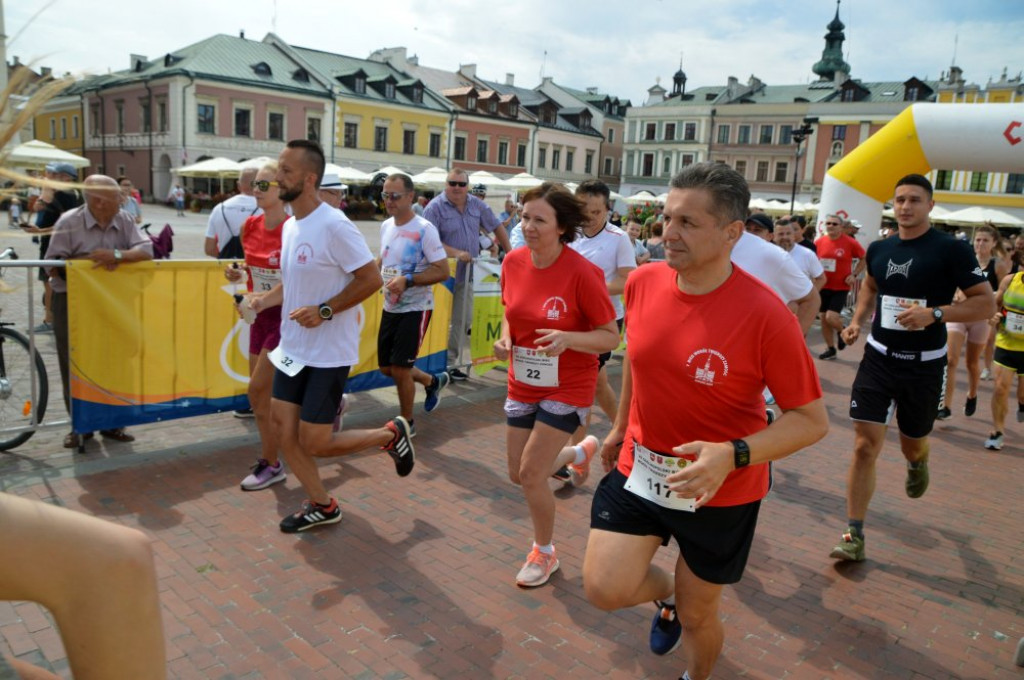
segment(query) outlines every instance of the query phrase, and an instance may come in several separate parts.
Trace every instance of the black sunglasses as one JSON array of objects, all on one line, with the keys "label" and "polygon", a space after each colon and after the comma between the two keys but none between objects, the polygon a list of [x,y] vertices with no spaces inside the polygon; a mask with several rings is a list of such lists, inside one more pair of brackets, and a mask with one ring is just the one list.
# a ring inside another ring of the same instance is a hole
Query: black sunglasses
[{"label": "black sunglasses", "polygon": [[447,182],[448,186],[453,187],[464,187],[468,186],[468,181],[455,181],[449,180]]}]

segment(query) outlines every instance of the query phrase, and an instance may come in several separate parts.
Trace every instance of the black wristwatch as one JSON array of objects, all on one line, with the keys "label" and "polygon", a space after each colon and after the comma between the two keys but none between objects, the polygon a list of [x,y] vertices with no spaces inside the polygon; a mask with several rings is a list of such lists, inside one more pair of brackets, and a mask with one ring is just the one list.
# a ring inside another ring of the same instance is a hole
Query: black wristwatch
[{"label": "black wristwatch", "polygon": [[943,322],[944,314],[940,307],[935,307],[932,311],[932,315],[935,322],[939,323]]},{"label": "black wristwatch", "polygon": [[323,303],[319,306],[318,311],[319,315],[322,320],[331,320],[334,314],[333,310],[330,305],[326,303]]},{"label": "black wristwatch", "polygon": [[736,439],[731,441],[734,449],[734,467],[737,469],[747,466],[750,462],[750,450],[748,445],[743,439]]}]

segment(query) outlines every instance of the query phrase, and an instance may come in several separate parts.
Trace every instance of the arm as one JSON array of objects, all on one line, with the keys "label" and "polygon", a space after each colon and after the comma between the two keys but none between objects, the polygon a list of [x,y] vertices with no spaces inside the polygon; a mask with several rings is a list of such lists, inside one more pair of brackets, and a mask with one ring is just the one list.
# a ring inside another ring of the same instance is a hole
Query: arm
[{"label": "arm", "polygon": [[[373,259],[352,272],[354,278],[342,291],[324,302],[330,306],[335,315],[357,305],[381,289],[383,282],[382,276]],[[327,322],[319,316],[319,304],[297,308],[289,313],[289,318],[297,322],[304,327],[315,328]]]},{"label": "arm", "polygon": [[614,350],[619,344],[618,326],[613,320],[589,331],[575,332],[546,329],[537,329],[538,337],[536,343],[536,348],[549,356],[558,356],[568,349],[591,354],[599,354]]},{"label": "arm", "polygon": [[446,254],[450,257],[462,262],[469,262],[472,260],[472,256],[468,251],[464,251],[445,244],[444,247]]},{"label": "arm", "polygon": [[493,346],[495,358],[500,361],[507,361],[510,355],[512,345],[507,317],[503,315],[502,319],[501,332],[498,340],[495,341]]},{"label": "arm", "polygon": [[[424,271],[412,274],[412,286],[429,286],[447,280],[451,274],[447,258],[430,263]],[[390,293],[399,296],[410,287],[408,280],[405,275],[400,274],[385,283],[385,289]]]},{"label": "arm", "polygon": [[[744,438],[750,449],[750,464],[764,463],[783,458],[820,440],[828,432],[828,416],[822,399],[818,398],[804,405],[787,411],[770,426],[754,434]],[[697,441],[674,447],[673,452],[678,455],[697,455],[696,461],[677,472],[666,477],[671,490],[685,498],[696,498],[698,508],[712,499],[730,472],[736,469],[734,462],[734,448],[731,442],[712,443]]]},{"label": "arm", "polygon": [[877,285],[872,276],[868,273],[863,282],[857,298],[857,306],[851,322],[842,332],[843,341],[850,345],[854,344],[859,337],[862,324],[870,321],[875,311],[877,291]]},{"label": "arm", "polygon": [[504,252],[510,252],[512,248],[505,225],[498,224],[500,225],[494,230],[494,235],[496,236],[497,240]]},{"label": "arm", "polygon": [[[823,287],[826,282],[826,277],[823,272],[816,277],[812,279],[812,284],[815,290],[819,292]],[[820,294],[819,297],[820,300]]]},{"label": "arm", "polygon": [[[962,291],[966,299],[954,305],[945,305],[938,307],[943,311],[943,322],[972,322],[991,318],[997,312],[996,299],[989,283],[986,281],[972,286]],[[920,306],[908,308],[896,316],[896,320],[905,327],[912,330],[925,327],[936,322],[934,318],[932,308]]]},{"label": "arm", "polygon": [[622,293],[624,289],[626,281],[629,275],[635,268],[635,267],[621,267],[617,269],[614,277],[606,283],[609,295],[614,296]]},{"label": "arm", "polygon": [[270,307],[279,306],[283,303],[283,285],[279,283],[270,290],[263,293],[253,293],[249,295],[250,306],[254,311],[259,312]]},{"label": "arm", "polygon": [[852,285],[866,269],[866,258],[862,256],[859,260],[855,268],[847,278],[845,283]]},{"label": "arm", "polygon": [[[796,307],[795,314],[799,322],[802,333],[806,335],[819,312],[821,303],[819,289],[812,285],[811,289],[808,294],[801,298],[793,301]],[[824,282],[824,275],[821,280]]]},{"label": "arm", "polygon": [[609,433],[604,440],[601,452],[601,460],[605,473],[609,472],[616,465],[627,428],[631,403],[632,383],[630,362],[627,354],[623,358],[620,395],[615,420]]},{"label": "arm", "polygon": [[215,237],[207,236],[204,242],[204,252],[208,257],[217,258],[219,254],[219,251],[217,247],[217,242]]}]

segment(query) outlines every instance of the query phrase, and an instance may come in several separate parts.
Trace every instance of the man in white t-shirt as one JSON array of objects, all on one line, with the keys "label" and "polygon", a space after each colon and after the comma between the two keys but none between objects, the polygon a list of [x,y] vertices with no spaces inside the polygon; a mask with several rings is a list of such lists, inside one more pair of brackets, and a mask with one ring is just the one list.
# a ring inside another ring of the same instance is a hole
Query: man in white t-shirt
[{"label": "man in white t-shirt", "polygon": [[434,304],[432,285],[448,279],[450,273],[447,255],[436,228],[413,211],[415,191],[412,179],[406,174],[393,174],[385,180],[382,196],[390,218],[382,224],[379,264],[384,284],[384,309],[378,335],[378,364],[381,372],[394,380],[398,392],[401,415],[408,421],[412,435],[416,432],[412,414],[416,382],[426,388],[424,410],[429,413],[437,407],[441,393],[451,379],[446,371],[432,376],[414,365],[429,324]]},{"label": "man in white t-shirt", "polygon": [[272,417],[284,457],[309,497],[298,512],[283,518],[279,529],[287,534],[341,521],[342,512],[336,500],[328,494],[320,478],[316,457],[338,457],[378,445],[394,459],[398,476],[408,476],[414,465],[414,453],[407,421],[400,416],[377,429],[332,432],[350,369],[359,359],[360,303],[379,290],[383,282],[377,265],[358,228],[339,211],[320,201],[317,194],[326,161],[318,143],[302,139],[289,142],[280,156],[277,179],[281,199],[292,205],[293,215],[282,227],[281,284],[264,294],[253,295],[251,305],[255,311],[277,304],[282,306],[281,339],[278,348],[268,356],[275,367],[273,388]]},{"label": "man in white t-shirt", "polygon": [[[787,253],[748,231],[744,231],[732,250],[731,261],[771,288],[785,303],[795,305],[795,313],[805,336],[819,310],[820,298],[816,289]],[[754,212],[751,218],[759,214]]]},{"label": "man in white t-shirt", "polygon": [[773,235],[773,242],[788,253],[800,269],[811,281],[815,289],[820,291],[826,279],[822,265],[814,252],[806,248],[797,248],[797,235],[794,226],[795,222],[780,218],[775,224]]},{"label": "man in white t-shirt", "polygon": [[[243,168],[239,174],[238,187],[240,193],[222,202],[213,208],[209,217],[205,236],[204,251],[207,256],[222,259],[239,259],[243,257],[240,240],[236,242],[231,241],[235,237],[240,238],[242,228],[247,218],[260,213],[251,186],[260,168],[254,166]],[[225,251],[230,242],[233,248]]]}]

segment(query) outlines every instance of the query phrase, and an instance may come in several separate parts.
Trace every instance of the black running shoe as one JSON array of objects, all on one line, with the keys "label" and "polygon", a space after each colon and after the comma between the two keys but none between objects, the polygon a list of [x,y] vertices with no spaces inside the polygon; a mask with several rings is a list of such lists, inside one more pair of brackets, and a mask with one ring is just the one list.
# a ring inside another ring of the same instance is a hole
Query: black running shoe
[{"label": "black running shoe", "polygon": [[553,478],[566,484],[570,483],[571,477],[567,466],[562,466],[550,476]]},{"label": "black running shoe", "polygon": [[402,416],[398,416],[386,425],[394,434],[392,440],[385,446],[380,448],[389,454],[394,460],[397,474],[402,477],[410,475],[415,463],[415,454],[411,438],[410,426]]},{"label": "black running shoe", "polygon": [[457,368],[448,371],[448,375],[452,381],[466,381],[469,377],[467,373]]},{"label": "black running shoe", "polygon": [[321,525],[331,524],[340,522],[342,518],[342,512],[336,500],[332,498],[329,506],[322,506],[310,500],[305,501],[301,509],[297,512],[284,518],[280,523],[280,530],[285,533],[297,533]]},{"label": "black running shoe", "polygon": [[818,358],[822,360],[835,360],[837,353],[835,347],[828,347],[825,352],[818,355]]},{"label": "black running shoe", "polygon": [[968,397],[966,400],[964,410],[964,415],[968,417],[972,416],[975,414],[977,406],[977,396],[973,397]]}]

